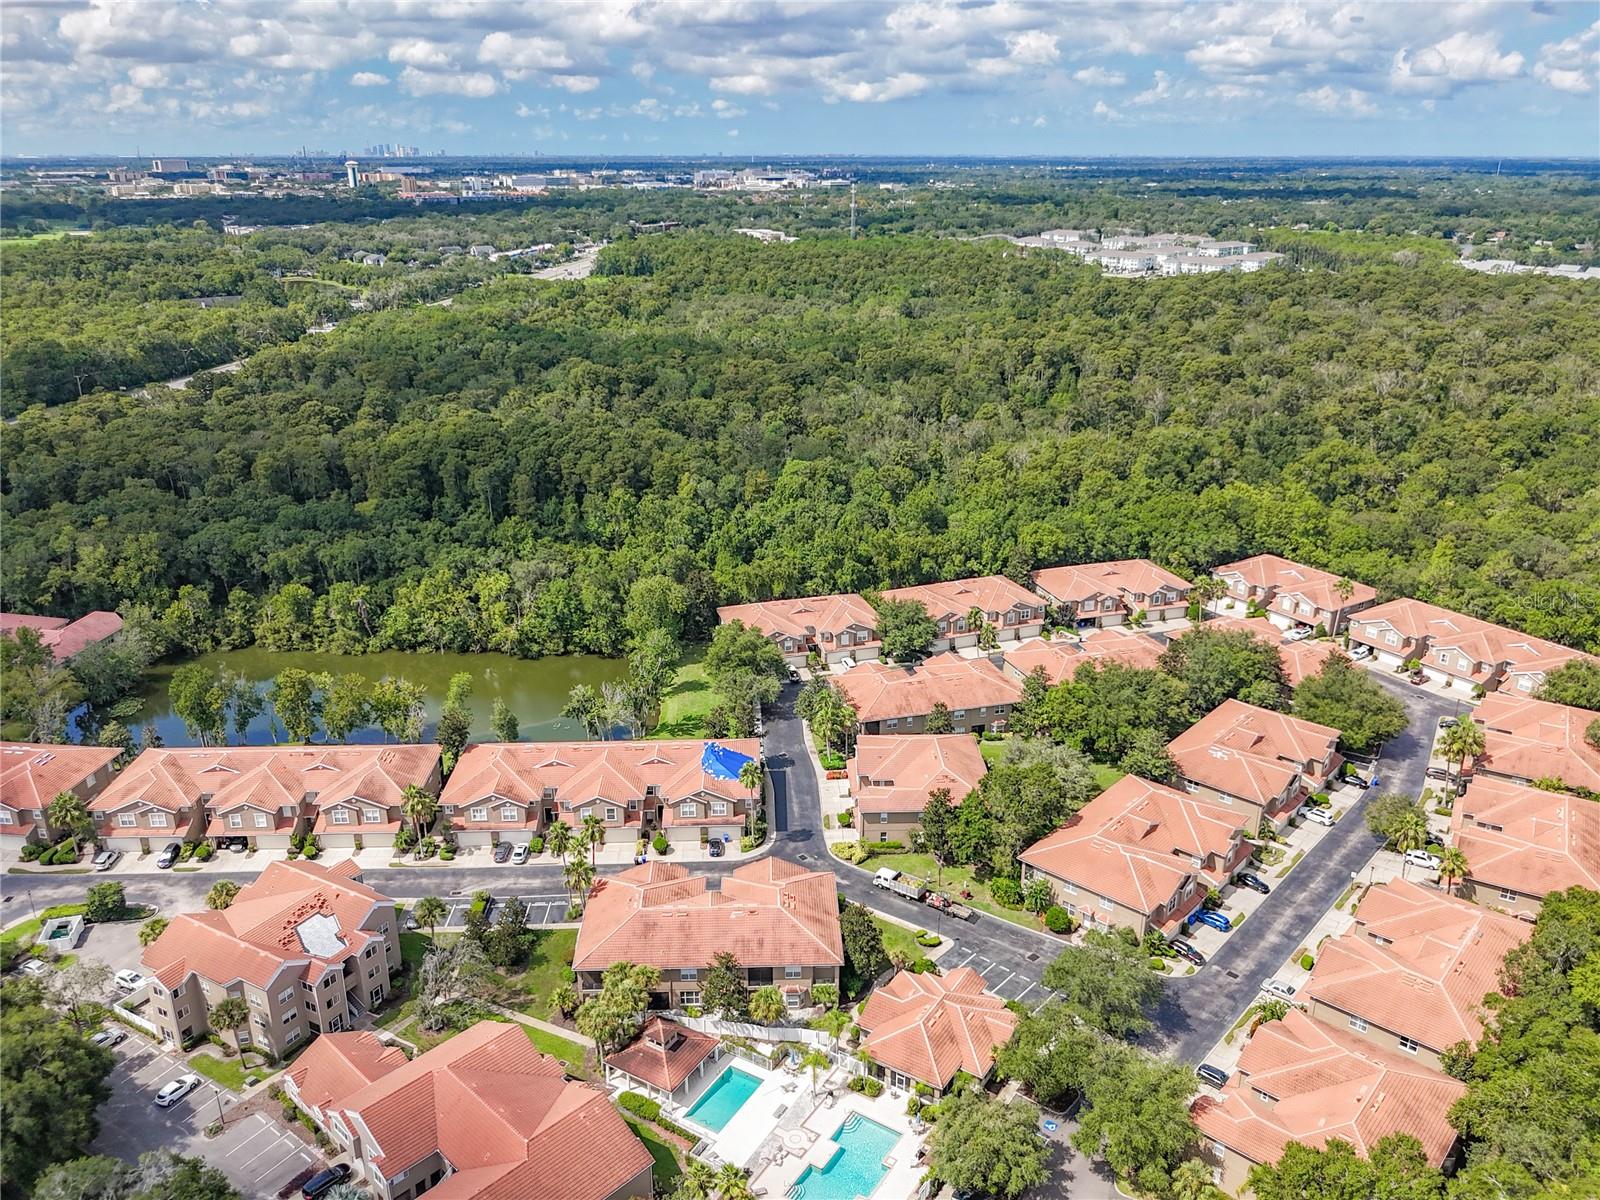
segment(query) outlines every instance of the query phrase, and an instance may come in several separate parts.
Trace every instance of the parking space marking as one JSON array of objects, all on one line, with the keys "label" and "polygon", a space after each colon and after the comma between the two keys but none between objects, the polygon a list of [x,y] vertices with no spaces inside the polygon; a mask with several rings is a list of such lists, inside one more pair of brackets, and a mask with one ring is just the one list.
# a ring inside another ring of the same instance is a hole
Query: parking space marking
[{"label": "parking space marking", "polygon": [[1033,982],[1031,980],[1015,998],[1016,1001],[1020,1003],[1025,995],[1037,985]]},{"label": "parking space marking", "polygon": [[957,967],[965,966],[969,962],[975,957],[976,953],[975,951],[969,951],[967,955]]},{"label": "parking space marking", "polygon": [[997,993],[1009,983],[1011,979],[1015,977],[1017,973],[1015,970],[1009,972],[1005,979],[1000,981],[1000,983],[996,985],[991,990]]}]

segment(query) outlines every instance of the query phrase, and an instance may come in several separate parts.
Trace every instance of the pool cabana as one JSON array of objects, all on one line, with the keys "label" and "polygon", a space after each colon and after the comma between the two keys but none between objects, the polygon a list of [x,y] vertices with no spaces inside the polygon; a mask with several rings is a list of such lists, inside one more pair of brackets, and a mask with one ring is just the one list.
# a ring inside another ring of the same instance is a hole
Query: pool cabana
[{"label": "pool cabana", "polygon": [[638,1038],[627,1047],[603,1060],[607,1086],[641,1092],[665,1104],[682,1104],[695,1085],[722,1056],[721,1041],[712,1035],[696,1031],[661,1017],[652,1017],[644,1025]]}]

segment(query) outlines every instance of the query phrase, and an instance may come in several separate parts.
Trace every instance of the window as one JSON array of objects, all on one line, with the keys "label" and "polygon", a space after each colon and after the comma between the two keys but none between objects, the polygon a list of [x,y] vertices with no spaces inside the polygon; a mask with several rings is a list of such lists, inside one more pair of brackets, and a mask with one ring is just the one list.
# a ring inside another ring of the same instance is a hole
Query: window
[{"label": "window", "polygon": [[487,818],[487,806],[474,806],[469,809],[469,820],[477,822],[485,821]]},{"label": "window", "polygon": [[1437,657],[1439,664],[1443,666],[1448,666],[1449,662],[1449,656],[1447,652],[1440,651]]},{"label": "window", "polygon": [[280,1023],[284,1025],[288,1025],[293,1023],[297,1020],[298,1012],[294,1010],[285,1013],[281,1019]]},{"label": "window", "polygon": [[268,814],[260,812],[254,813],[254,825],[258,828],[266,828],[269,823]]},{"label": "window", "polygon": [[154,827],[165,827],[168,823],[167,814],[163,812],[151,812],[149,815],[149,824]]},{"label": "window", "polygon": [[1500,899],[1507,901],[1515,901],[1519,898],[1517,892],[1504,888],[1500,888],[1498,894]]},{"label": "window", "polygon": [[187,1018],[191,1010],[186,1006],[178,1007],[176,1014],[177,1019],[181,1020]]},{"label": "window", "polygon": [[1399,1048],[1406,1053],[1416,1054],[1420,1047],[1420,1043],[1413,1039],[1403,1036],[1399,1038]]},{"label": "window", "polygon": [[887,824],[889,820],[889,813],[886,811],[878,813],[878,817],[879,823]]},{"label": "window", "polygon": [[1390,646],[1397,646],[1400,642],[1399,635],[1393,630],[1386,632],[1385,639],[1386,644]]},{"label": "window", "polygon": [[1070,882],[1064,882],[1062,888],[1065,893],[1071,895],[1077,895],[1077,890],[1076,885]]},{"label": "window", "polygon": [[604,819],[608,822],[613,822],[619,820],[619,811],[616,807],[607,806],[604,811]]},{"label": "window", "polygon": [[1528,676],[1521,676],[1518,680],[1518,686],[1519,690],[1527,691],[1532,689],[1532,679]]},{"label": "window", "polygon": [[696,981],[698,978],[698,969],[694,968],[682,968],[679,973],[681,981]]},{"label": "window", "polygon": [[958,709],[951,714],[954,719],[963,719],[966,715],[966,709]]},{"label": "window", "polygon": [[370,1003],[375,1005],[381,1002],[383,995],[383,990],[381,986],[375,986],[370,989],[369,998]]},{"label": "window", "polygon": [[280,1004],[284,1003],[290,1000],[293,994],[293,987],[285,989],[278,994],[277,999]]},{"label": "window", "polygon": [[243,824],[243,814],[236,812],[228,814],[228,826],[231,828],[241,828]]},{"label": "window", "polygon": [[265,1007],[265,998],[259,995],[252,995],[249,1002],[254,1007]]},{"label": "window", "polygon": [[509,822],[514,821],[518,818],[518,811],[514,805],[503,805],[500,811],[500,820]]},{"label": "window", "polygon": [[684,991],[679,993],[679,1003],[684,1006],[695,1006],[699,1004],[700,1000],[700,993],[695,990]]},{"label": "window", "polygon": [[646,786],[645,791],[645,795],[652,798],[659,797],[660,793],[660,789],[658,785],[651,784]]},{"label": "window", "polygon": [[137,825],[137,816],[132,813],[122,813],[118,815],[118,824],[122,827],[133,827]]},{"label": "window", "polygon": [[897,728],[899,724],[899,719],[890,719],[885,723],[887,728]]},{"label": "window", "polygon": [[372,808],[363,808],[362,813],[364,823],[371,824],[379,824],[382,820],[382,815],[379,809]]},{"label": "window", "polygon": [[797,965],[786,965],[784,969],[784,979],[799,979],[802,975],[802,967]]},{"label": "window", "polygon": [[713,801],[710,806],[712,815],[721,816],[726,814],[728,810],[728,804],[724,801]]},{"label": "window", "polygon": [[331,819],[332,823],[341,824],[346,824],[350,823],[350,814],[349,810],[341,808],[336,808],[331,811]]},{"label": "window", "polygon": [[302,1032],[298,1027],[290,1030],[285,1039],[285,1045],[292,1045],[298,1041],[302,1037]]},{"label": "window", "polygon": [[1365,1019],[1355,1016],[1351,1016],[1348,1021],[1350,1028],[1358,1032],[1366,1032],[1369,1027],[1368,1023]]},{"label": "window", "polygon": [[546,802],[552,802],[556,799],[557,793],[557,789],[553,787],[545,787],[542,791],[542,799]]},{"label": "window", "polygon": [[888,840],[888,835],[887,831],[880,831],[878,835],[878,841],[885,844]]}]

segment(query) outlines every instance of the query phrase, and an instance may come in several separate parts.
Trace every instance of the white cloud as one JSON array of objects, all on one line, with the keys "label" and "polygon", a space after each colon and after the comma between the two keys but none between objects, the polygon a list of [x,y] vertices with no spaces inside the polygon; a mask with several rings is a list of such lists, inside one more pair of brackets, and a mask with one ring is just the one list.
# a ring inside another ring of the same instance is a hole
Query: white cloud
[{"label": "white cloud", "polygon": [[549,77],[552,84],[573,94],[581,94],[595,90],[600,84],[599,78],[592,75],[568,74],[556,74]]},{"label": "white cloud", "polygon": [[1109,105],[1102,99],[1097,99],[1093,107],[1093,116],[1109,122],[1118,122],[1123,120],[1123,115],[1119,110]]},{"label": "white cloud", "polygon": [[352,86],[363,88],[368,87],[384,86],[390,83],[390,78],[386,75],[379,73],[367,71],[358,71],[351,76],[349,81]]},{"label": "white cloud", "polygon": [[1047,66],[1059,61],[1058,35],[1036,29],[1017,34],[1008,35],[1005,40],[1008,50],[1008,57],[1018,63],[1033,66]]},{"label": "white cloud", "polygon": [[1073,78],[1078,82],[1089,86],[1102,87],[1121,87],[1128,81],[1124,72],[1095,66],[1074,71]]},{"label": "white cloud", "polygon": [[399,75],[399,85],[403,91],[413,96],[442,95],[456,95],[472,98],[482,98],[494,95],[501,89],[493,75],[482,72],[449,72],[427,71],[407,65]]},{"label": "white cloud", "polygon": [[863,102],[879,103],[911,97],[920,94],[929,87],[929,79],[917,73],[902,72],[884,79],[850,81],[842,79],[825,80],[827,98]]},{"label": "white cloud", "polygon": [[1319,88],[1302,92],[1295,98],[1300,105],[1330,115],[1366,117],[1376,115],[1379,110],[1368,93],[1355,88],[1339,89],[1327,84]]},{"label": "white cloud", "polygon": [[391,63],[402,64],[417,68],[444,68],[452,65],[452,57],[444,46],[424,38],[410,38],[393,43],[388,49],[387,58]]},{"label": "white cloud", "polygon": [[1556,90],[1572,94],[1587,94],[1593,90],[1600,75],[1600,21],[1596,21],[1584,33],[1542,46],[1532,71],[1534,78]]},{"label": "white cloud", "polygon": [[525,119],[547,120],[551,114],[548,107],[543,105],[531,106],[519,102],[514,111],[518,117]]},{"label": "white cloud", "polygon": [[710,107],[715,115],[721,119],[735,119],[746,114],[747,110],[738,106],[724,98],[719,97],[713,100]]},{"label": "white cloud", "polygon": [[1171,96],[1173,89],[1173,83],[1166,71],[1156,70],[1153,75],[1153,82],[1150,88],[1135,95],[1130,102],[1135,105],[1142,106],[1154,104],[1164,100]]},{"label": "white cloud", "polygon": [[551,37],[513,35],[504,31],[496,31],[485,36],[478,47],[477,56],[479,62],[511,70],[559,70],[571,67],[574,62],[563,43]]},{"label": "white cloud", "polygon": [[1518,51],[1501,54],[1497,36],[1491,33],[1477,34],[1459,32],[1439,42],[1413,50],[1404,47],[1396,52],[1390,72],[1389,82],[1392,89],[1399,92],[1420,92],[1446,96],[1463,85],[1511,80],[1522,73],[1524,56]]},{"label": "white cloud", "polygon": [[1042,115],[1038,115],[1033,120],[1031,125],[1035,128],[1045,128],[1048,123],[1046,118]]}]

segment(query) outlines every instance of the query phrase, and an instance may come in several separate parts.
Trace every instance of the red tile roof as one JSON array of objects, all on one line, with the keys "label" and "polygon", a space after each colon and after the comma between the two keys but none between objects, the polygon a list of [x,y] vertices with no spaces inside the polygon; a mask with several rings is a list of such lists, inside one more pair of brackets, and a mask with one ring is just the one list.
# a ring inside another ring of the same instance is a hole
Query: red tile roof
[{"label": "red tile roof", "polygon": [[1284,641],[1282,631],[1265,617],[1251,618],[1224,616],[1210,620],[1194,628],[1216,629],[1251,633],[1261,641],[1278,648],[1286,680],[1291,687],[1296,687],[1308,676],[1320,673],[1327,660],[1340,652],[1337,642],[1320,640]]},{"label": "red tile roof", "polygon": [[1093,660],[1117,662],[1126,667],[1137,669],[1155,669],[1165,648],[1164,644],[1145,633],[1126,632],[1113,628],[1086,630],[1078,644],[1079,651]]},{"label": "red tile roof", "polygon": [[117,749],[77,745],[0,742],[0,805],[15,814],[15,821],[0,823],[0,833],[25,834],[34,827],[33,810],[46,810],[57,794],[77,788],[91,775],[110,765],[120,753]]},{"label": "red tile roof", "polygon": [[1079,666],[1092,661],[1074,642],[1059,638],[1048,640],[1036,638],[1016,643],[1008,643],[1003,651],[1005,662],[1025,676],[1040,668],[1044,670],[1047,681],[1053,685],[1073,676]]},{"label": "red tile roof", "polygon": [[976,738],[969,734],[937,735],[862,735],[857,739],[856,752],[847,767],[855,807],[864,812],[921,812],[933,791],[945,788],[957,804],[979,784],[987,768]]},{"label": "red tile roof", "polygon": [[0,634],[13,635],[23,627],[35,629],[40,635],[41,644],[50,650],[57,661],[69,659],[90,645],[110,637],[122,629],[124,620],[114,612],[98,610],[72,621],[62,618],[0,613]]},{"label": "red tile roof", "polygon": [[985,979],[970,967],[960,967],[944,975],[897,972],[886,984],[873,990],[858,1024],[867,1034],[864,1047],[875,1062],[943,1090],[960,1070],[982,1080],[994,1064],[994,1050],[1008,1042],[1020,1019],[997,997],[985,991]]},{"label": "red tile roof", "polygon": [[605,1058],[606,1064],[650,1085],[670,1092],[679,1086],[720,1044],[720,1038],[690,1029],[661,1017],[651,1017],[645,1024],[636,1040],[626,1048]]},{"label": "red tile roof", "polygon": [[[790,599],[779,599],[718,607],[719,623],[728,624],[737,620],[772,637],[788,637],[800,642],[819,641],[822,633],[836,634],[847,629],[876,630],[877,614],[870,604],[858,594],[847,593]],[[853,644],[877,645],[877,637]]]},{"label": "red tile roof", "polygon": [[1401,879],[1372,888],[1359,905],[1356,927],[1323,944],[1304,994],[1439,1051],[1461,1040],[1477,1041],[1483,1030],[1480,1012],[1484,995],[1499,988],[1499,971],[1506,954],[1532,935],[1530,925]]},{"label": "red tile roof", "polygon": [[[440,1200],[603,1200],[651,1167],[652,1157],[599,1088],[565,1079],[561,1063],[538,1052],[517,1025],[484,1021],[408,1062],[395,1063],[372,1081],[328,1102],[324,1112],[338,1113],[348,1126],[366,1128],[374,1167],[391,1177],[438,1151],[456,1169],[429,1193]],[[321,1070],[321,1059],[337,1052],[338,1043],[376,1039],[365,1033],[325,1033],[303,1053],[295,1069]]]},{"label": "red tile roof", "polygon": [[943,702],[951,711],[1014,704],[1021,694],[1021,683],[986,658],[969,659],[950,651],[929,657],[915,668],[878,662],[861,663],[833,679],[855,708],[860,723],[923,716],[931,712],[935,702]]},{"label": "red tile roof", "polygon": [[[1276,1163],[1290,1140],[1319,1149],[1335,1138],[1346,1141],[1365,1157],[1380,1139],[1399,1132],[1417,1137],[1430,1164],[1439,1167],[1458,1136],[1446,1117],[1452,1104],[1466,1092],[1465,1085],[1398,1052],[1379,1049],[1354,1035],[1318,1022],[1293,1007],[1282,1020],[1264,1022],[1250,1040],[1220,1100],[1205,1096],[1194,1103],[1191,1114],[1201,1132],[1256,1163]],[[1257,1089],[1275,1099],[1258,1096]]]},{"label": "red tile roof", "polygon": [[1529,780],[1550,778],[1562,780],[1568,787],[1582,787],[1600,793],[1600,751],[1585,740],[1587,725],[1600,718],[1600,713],[1523,697],[1503,691],[1488,694],[1473,715],[1484,727],[1485,753],[1477,762],[1482,770]]},{"label": "red tile roof", "polygon": [[1019,607],[1034,611],[1042,611],[1043,603],[1041,598],[1025,587],[1004,576],[990,575],[986,576],[923,584],[885,590],[881,595],[887,600],[913,600],[923,605],[931,618],[937,621],[962,619],[976,606],[991,620]]},{"label": "red tile roof", "polygon": [[1166,604],[1181,602],[1188,594],[1192,584],[1147,559],[1128,559],[1115,561],[1051,567],[1033,572],[1031,577],[1035,587],[1059,603],[1079,604],[1109,596],[1121,600],[1120,611],[1132,613],[1148,606],[1150,595],[1159,591],[1169,594]]},{"label": "red tile roof", "polygon": [[[1464,796],[1455,803],[1451,824],[1451,843],[1465,852],[1470,868],[1470,878],[1480,886],[1505,887],[1527,895],[1539,897],[1574,886],[1600,891],[1600,803],[1561,793],[1532,788],[1479,774],[1473,778]],[[1481,895],[1478,899],[1493,905],[1493,896]]]},{"label": "red tile roof", "polygon": [[843,965],[835,876],[770,856],[740,867],[723,879],[720,892],[709,890],[707,876],[691,875],[682,866],[654,861],[613,876],[602,877],[589,897],[574,955],[575,970],[600,970],[622,960],[664,968],[706,968],[719,951],[731,951],[744,966]]},{"label": "red tile roof", "polygon": [[1580,651],[1517,631],[1414,599],[1400,599],[1371,608],[1354,617],[1351,634],[1380,647],[1382,631],[1392,628],[1404,638],[1426,640],[1426,665],[1438,667],[1437,652],[1451,649],[1471,660],[1472,668],[1463,670],[1457,661],[1441,667],[1455,674],[1483,678],[1503,667],[1511,675],[1526,674],[1536,679],[1574,659],[1600,661]]},{"label": "red tile roof", "polygon": [[1353,591],[1348,601],[1339,595],[1338,586],[1341,576],[1270,554],[1262,554],[1217,567],[1211,573],[1225,579],[1236,577],[1253,587],[1265,589],[1269,596],[1288,595],[1304,599],[1316,608],[1332,612],[1374,601],[1377,595],[1376,590],[1365,584],[1353,581]]},{"label": "red tile roof", "polygon": [[325,1111],[330,1103],[356,1092],[407,1062],[405,1053],[397,1046],[387,1046],[371,1033],[329,1035],[318,1039],[296,1058],[288,1072],[303,1107]]},{"label": "red tile roof", "polygon": [[1259,804],[1268,805],[1287,789],[1309,761],[1330,762],[1339,735],[1337,730],[1284,714],[1228,699],[1170,742],[1168,749],[1184,778]]}]

